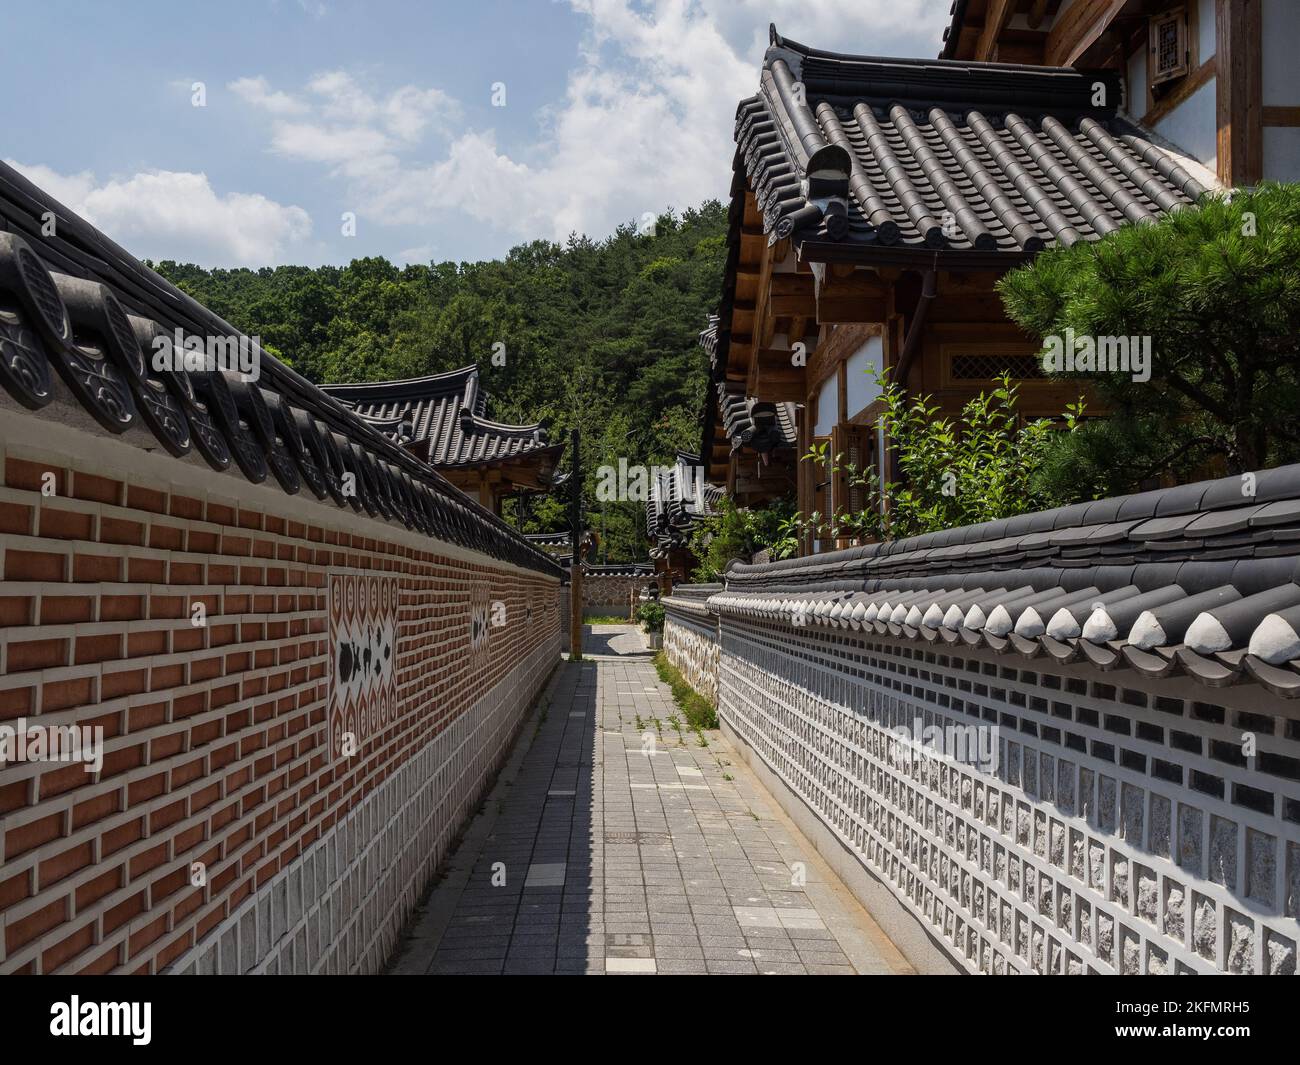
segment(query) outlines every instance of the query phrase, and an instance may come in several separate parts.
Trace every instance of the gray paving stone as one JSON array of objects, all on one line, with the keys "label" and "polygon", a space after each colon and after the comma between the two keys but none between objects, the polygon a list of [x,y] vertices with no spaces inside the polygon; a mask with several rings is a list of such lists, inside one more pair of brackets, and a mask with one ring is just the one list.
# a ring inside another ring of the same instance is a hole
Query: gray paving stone
[{"label": "gray paving stone", "polygon": [[[525,725],[506,771],[464,836],[465,844],[446,861],[447,873],[417,912],[391,965],[392,971],[429,973],[682,974],[779,973],[899,972],[898,959],[868,946],[880,938],[859,911],[835,898],[833,877],[802,838],[795,838],[751,776],[738,772],[722,737],[710,733],[706,748],[669,728],[668,719],[678,712],[631,626],[597,626],[590,629],[589,659],[560,666],[545,695],[549,711]],[[791,863],[802,862],[809,891],[792,886]],[[497,861],[506,864],[506,886],[491,883]],[[655,733],[653,754],[643,749],[643,732]]]}]

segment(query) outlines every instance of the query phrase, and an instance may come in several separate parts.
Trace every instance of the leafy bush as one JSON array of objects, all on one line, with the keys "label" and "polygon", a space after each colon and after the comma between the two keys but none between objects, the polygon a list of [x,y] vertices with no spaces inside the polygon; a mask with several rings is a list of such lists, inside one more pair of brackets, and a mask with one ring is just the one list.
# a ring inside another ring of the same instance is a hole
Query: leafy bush
[{"label": "leafy bush", "polygon": [[895,449],[903,480],[882,485],[875,465],[861,469],[843,462],[843,455],[829,455],[825,443],[814,448],[804,458],[861,490],[865,505],[857,512],[842,510],[833,515],[812,514],[804,525],[817,537],[889,540],[1012,516],[1073,501],[1074,497],[1045,483],[1039,472],[1062,437],[1076,433],[1084,403],[1068,406],[1060,430],[1047,418],[1022,423],[1017,409],[1018,389],[1005,374],[991,394],[982,393],[968,401],[957,420],[943,417],[927,395],[909,398],[904,390],[881,373],[883,412],[878,420]]},{"label": "leafy bush", "polygon": [[747,560],[756,552],[767,550],[775,560],[797,554],[799,522],[791,499],[777,500],[762,508],[739,508],[727,497],[719,505],[718,512],[700,521],[693,529],[690,546],[699,563],[691,579],[703,583],[720,580],[728,562],[735,558]]},{"label": "leafy bush", "polygon": [[644,624],[649,632],[654,633],[663,632],[665,613],[664,609],[660,603],[652,601],[641,604],[637,609],[637,618]]}]

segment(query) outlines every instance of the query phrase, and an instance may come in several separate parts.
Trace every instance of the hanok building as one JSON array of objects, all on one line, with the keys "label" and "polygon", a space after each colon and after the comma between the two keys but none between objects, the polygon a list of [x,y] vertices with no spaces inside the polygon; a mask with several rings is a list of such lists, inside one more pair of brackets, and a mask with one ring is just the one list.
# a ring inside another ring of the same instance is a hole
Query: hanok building
[{"label": "hanok building", "polygon": [[[524,538],[536,547],[544,551],[563,567],[567,568],[572,565],[572,539],[569,531],[557,531],[553,532],[525,533]],[[588,528],[583,531],[580,542],[579,553],[580,560],[585,564],[594,564],[597,560],[597,555],[600,545],[600,536],[593,530]]]},{"label": "hanok building", "polygon": [[[757,94],[738,105],[728,255],[716,334],[708,336],[716,407],[706,412],[703,444],[711,483],[748,489],[756,469],[744,443],[737,449],[724,426],[738,397],[751,413],[795,408],[795,455],[822,443],[857,467],[890,470],[887,443],[873,428],[882,406],[875,374],[883,371],[911,393],[929,395],[950,416],[1008,371],[1021,385],[1020,412],[1025,418],[1058,417],[1087,384],[1046,379],[1037,357],[1041,344],[1008,319],[994,285],[1002,275],[1052,245],[1096,240],[1122,225],[1149,222],[1191,203],[1219,182],[1198,160],[1145,131],[1120,109],[1124,79],[1117,70],[1083,71],[981,62],[878,58],[821,51],[781,37],[773,27]],[[861,509],[847,478],[800,460],[796,472],[798,509],[805,514]],[[806,552],[835,546],[827,539],[803,544]]]},{"label": "hanok building", "polygon": [[987,0],[955,0],[940,56],[945,59],[1006,62],[1044,66],[1110,69],[1122,75],[1123,107],[1140,125],[1173,142],[1212,171],[1224,186],[1251,186],[1264,179],[1294,181],[1300,178],[1300,78],[1296,75],[1293,52],[1300,37],[1300,5],[1282,0]]},{"label": "hanok building", "polygon": [[415,379],[343,385],[324,385],[323,390],[352,409],[365,420],[442,474],[446,479],[499,516],[504,499],[549,491],[566,479],[559,467],[565,444],[549,441],[545,424],[511,425],[486,418],[488,396],[481,386],[479,367],[473,366]]}]

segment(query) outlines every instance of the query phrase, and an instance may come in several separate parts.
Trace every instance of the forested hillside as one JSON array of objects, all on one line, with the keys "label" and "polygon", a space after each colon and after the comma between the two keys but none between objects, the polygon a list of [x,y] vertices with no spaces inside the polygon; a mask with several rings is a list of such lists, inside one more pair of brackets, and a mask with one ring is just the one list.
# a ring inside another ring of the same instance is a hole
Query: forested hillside
[{"label": "forested hillside", "polygon": [[[725,254],[725,208],[712,200],[696,210],[660,216],[652,236],[625,225],[603,242],[574,236],[563,245],[541,240],[513,248],[503,261],[396,266],[383,258],[360,258],[345,266],[212,270],[165,260],[154,268],[316,383],[349,382],[420,376],[478,362],[491,397],[488,416],[505,421],[529,422],[550,416],[553,434],[581,428],[591,524],[604,530],[609,561],[645,558],[643,507],[639,502],[595,503],[594,481],[600,463],[671,463],[673,450],[698,448],[699,418],[706,379],[705,361],[695,339],[718,299]],[[507,514],[528,532],[564,526],[561,500],[539,500],[528,514]],[[504,344],[505,366],[493,365],[496,343]]]}]

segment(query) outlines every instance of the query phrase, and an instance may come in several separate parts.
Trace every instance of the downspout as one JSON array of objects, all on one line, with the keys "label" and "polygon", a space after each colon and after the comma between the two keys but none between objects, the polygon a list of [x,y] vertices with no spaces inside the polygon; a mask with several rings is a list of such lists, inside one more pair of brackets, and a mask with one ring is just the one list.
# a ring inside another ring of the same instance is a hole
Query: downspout
[{"label": "downspout", "polygon": [[[933,266],[923,273],[922,287],[897,365],[897,373],[891,377],[905,392],[908,373],[918,351],[929,308],[937,295],[937,269]],[[893,448],[888,446],[888,453],[882,467],[888,466],[887,480],[895,483],[898,478],[896,458]]]},{"label": "downspout", "polygon": [[937,272],[933,266],[923,274],[921,291],[914,313],[912,322],[905,339],[894,381],[905,389],[909,370],[919,346],[929,307],[937,295]]}]

